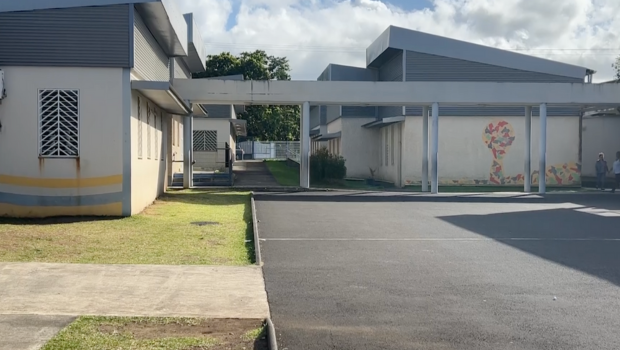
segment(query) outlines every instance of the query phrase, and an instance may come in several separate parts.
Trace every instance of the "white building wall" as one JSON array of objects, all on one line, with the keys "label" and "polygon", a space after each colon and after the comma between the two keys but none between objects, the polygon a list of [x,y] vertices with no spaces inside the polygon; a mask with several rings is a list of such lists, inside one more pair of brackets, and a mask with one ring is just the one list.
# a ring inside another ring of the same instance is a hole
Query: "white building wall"
[{"label": "white building wall", "polygon": [[[9,67],[3,66],[7,96],[0,105],[0,119],[2,126],[0,133],[0,193],[3,198],[0,202],[0,215],[19,216],[93,215],[122,215],[123,145],[122,118],[122,68],[22,67]],[[79,158],[39,158],[39,118],[38,89],[79,89]],[[53,200],[57,196],[76,196],[74,203],[68,203],[63,199]]]},{"label": "white building wall", "polygon": [[194,151],[194,158],[195,162],[194,169],[197,170],[210,171],[219,170],[223,170],[226,162],[224,144],[228,143],[231,147],[235,147],[232,141],[230,121],[225,119],[194,118],[194,130],[213,130],[217,131],[218,152],[206,152]]},{"label": "white building wall", "polygon": [[[167,136],[166,128],[172,116],[165,113],[151,101],[136,91],[132,91],[131,126],[131,163],[132,167],[131,176],[132,188],[131,201],[132,215],[142,212],[146,207],[150,205],[165,191],[167,182],[166,170],[167,166],[166,158],[167,154]],[[151,117],[147,119],[147,107],[152,110]],[[138,113],[138,100],[140,100],[141,117]]]},{"label": "white building wall", "polygon": [[605,117],[596,117],[590,118],[584,117],[583,121],[582,142],[582,154],[583,168],[582,170],[583,176],[596,177],[595,163],[598,159],[598,153],[603,152],[610,168],[615,158],[616,152],[620,151],[620,116],[607,116]]},{"label": "white building wall", "polygon": [[370,168],[375,169],[379,168],[380,156],[379,130],[363,128],[362,125],[372,122],[376,118],[341,118],[342,129],[341,144],[341,152],[346,161],[347,173],[347,178],[356,178],[365,179],[370,177]]},{"label": "white building wall", "polygon": [[169,177],[176,173],[183,173],[183,162],[184,158],[183,151],[183,117],[172,115],[168,121],[169,123],[166,129],[168,136],[168,177]]},{"label": "white building wall", "polygon": [[342,131],[342,118],[339,118],[327,124],[327,133],[329,134],[338,132]]},{"label": "white building wall", "polygon": [[379,129],[379,137],[380,141],[379,148],[380,152],[379,165],[377,172],[377,179],[396,184],[400,182],[399,179],[400,169],[399,165],[401,149],[400,150],[401,130],[401,124],[393,124]]},{"label": "white building wall", "polygon": [[[499,118],[477,117],[459,117],[439,116],[439,151],[438,160],[439,182],[444,185],[496,185],[495,179],[502,178],[504,185],[522,185],[524,180],[524,118],[520,117],[503,117]],[[549,117],[547,129],[547,185],[580,185],[581,181],[579,158],[579,117]],[[404,126],[403,180],[405,184],[419,184],[421,180],[422,158],[422,117],[407,117]],[[532,159],[533,182],[537,183],[538,178],[539,144],[539,118],[532,118]],[[486,143],[489,137],[503,137],[506,141],[504,146],[495,143],[496,157]],[[499,160],[502,167],[491,169],[494,159]],[[502,126],[495,131],[486,132],[487,127],[496,128],[500,122]],[[501,155],[501,150],[505,151],[505,155]],[[492,171],[497,175],[491,176]]]}]

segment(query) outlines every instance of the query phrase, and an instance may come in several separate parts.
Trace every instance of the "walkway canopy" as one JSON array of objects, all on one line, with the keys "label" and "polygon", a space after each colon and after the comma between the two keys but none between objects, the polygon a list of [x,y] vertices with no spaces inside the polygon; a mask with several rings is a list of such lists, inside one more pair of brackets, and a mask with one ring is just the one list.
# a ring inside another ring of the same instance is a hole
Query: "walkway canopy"
[{"label": "walkway canopy", "polygon": [[[546,142],[547,106],[571,106],[586,109],[613,107],[620,105],[620,84],[560,83],[505,83],[483,82],[373,82],[357,81],[353,82],[341,81],[239,81],[208,79],[174,80],[174,87],[180,96],[191,103],[206,104],[287,105],[302,105],[301,132],[301,161],[300,182],[302,187],[309,188],[310,126],[310,105],[383,106],[426,106],[424,116],[431,110],[432,122],[430,146],[431,162],[431,191],[438,194],[438,171],[437,167],[439,106],[523,106],[527,125],[531,125],[532,106],[540,106],[540,160],[539,169],[546,169]],[[423,191],[428,181],[428,152],[423,152]],[[546,192],[546,173],[541,171],[539,177],[539,191],[542,195]],[[422,133],[425,150],[429,148],[428,131],[428,123],[424,122]],[[531,154],[531,127],[526,135],[526,154]],[[530,191],[531,179],[527,176],[524,188],[526,192]],[[531,161],[528,156],[526,160],[526,173],[530,173],[529,169]]]}]

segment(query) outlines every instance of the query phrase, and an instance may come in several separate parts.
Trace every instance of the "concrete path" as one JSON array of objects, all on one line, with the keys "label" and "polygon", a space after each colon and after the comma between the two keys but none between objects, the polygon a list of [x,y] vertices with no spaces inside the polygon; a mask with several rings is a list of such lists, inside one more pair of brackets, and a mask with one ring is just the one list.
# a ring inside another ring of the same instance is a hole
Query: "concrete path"
[{"label": "concrete path", "polygon": [[38,350],[50,339],[63,328],[70,324],[76,318],[68,316],[30,315],[0,315],[0,350]]},{"label": "concrete path", "polygon": [[279,187],[279,185],[267,167],[263,160],[246,160],[242,161],[235,161],[233,170],[235,175],[235,186],[248,187]]},{"label": "concrete path", "polygon": [[620,196],[608,194],[559,194],[542,197],[519,194],[448,194],[439,196],[354,192],[258,194],[256,198],[266,283],[274,325],[278,332],[280,348],[314,350],[332,349],[347,350],[391,349],[470,350],[587,350],[618,349],[620,319]]},{"label": "concrete path", "polygon": [[95,265],[28,263],[0,263],[0,346],[0,350],[37,349],[77,315],[127,316],[153,316],[223,318],[269,318],[269,307],[261,268],[256,266],[233,267],[225,266],[168,266],[146,265]]}]

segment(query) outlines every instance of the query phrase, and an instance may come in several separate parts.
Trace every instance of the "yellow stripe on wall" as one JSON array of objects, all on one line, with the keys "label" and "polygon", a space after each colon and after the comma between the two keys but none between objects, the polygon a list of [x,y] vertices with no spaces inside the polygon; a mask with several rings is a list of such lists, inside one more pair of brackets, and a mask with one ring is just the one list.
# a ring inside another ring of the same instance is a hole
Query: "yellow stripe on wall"
[{"label": "yellow stripe on wall", "polygon": [[52,188],[81,188],[105,186],[122,184],[123,180],[123,175],[115,175],[102,177],[82,178],[40,178],[24,177],[4,175],[0,175],[0,184],[29,187]]},{"label": "yellow stripe on wall", "polygon": [[101,205],[85,206],[57,206],[39,206],[35,207],[31,206],[22,206],[0,203],[0,216],[16,218],[40,218],[60,216],[109,216],[118,217],[122,216],[122,203],[119,202]]}]

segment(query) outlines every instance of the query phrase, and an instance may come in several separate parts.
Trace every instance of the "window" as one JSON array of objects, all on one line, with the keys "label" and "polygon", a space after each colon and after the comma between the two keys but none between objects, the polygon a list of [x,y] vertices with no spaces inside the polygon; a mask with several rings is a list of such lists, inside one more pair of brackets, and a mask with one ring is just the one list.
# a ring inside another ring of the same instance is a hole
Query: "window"
[{"label": "window", "polygon": [[164,121],[164,116],[162,111],[160,111],[160,121],[161,141],[161,151],[160,160],[164,162],[166,147],[167,149],[167,144],[164,144],[164,140],[166,136],[165,137],[163,121]]},{"label": "window", "polygon": [[391,145],[391,165],[394,166],[395,164],[395,127],[393,124],[391,127],[391,141],[390,139]]},{"label": "window", "polygon": [[39,155],[42,157],[79,157],[79,90],[42,89],[38,91],[39,117]]},{"label": "window", "polygon": [[193,151],[207,151],[212,152],[217,151],[217,130],[193,130]]},{"label": "window", "polygon": [[158,152],[159,140],[159,135],[158,122],[159,116],[155,108],[154,107],[152,111],[154,122],[154,150],[154,159],[158,161],[158,154],[161,152]]},{"label": "window", "polygon": [[147,130],[147,159],[151,159],[151,109],[149,104],[147,101],[147,116],[146,120]]},{"label": "window", "polygon": [[389,156],[388,137],[389,128],[384,128],[384,143],[385,155],[384,160],[385,158],[385,166],[388,166],[389,164]]},{"label": "window", "polygon": [[138,103],[137,107],[138,111],[137,110],[138,118],[138,149],[137,151],[138,155],[138,159],[142,159],[143,157],[143,116],[142,101],[140,97],[138,97]]}]

